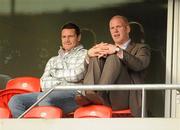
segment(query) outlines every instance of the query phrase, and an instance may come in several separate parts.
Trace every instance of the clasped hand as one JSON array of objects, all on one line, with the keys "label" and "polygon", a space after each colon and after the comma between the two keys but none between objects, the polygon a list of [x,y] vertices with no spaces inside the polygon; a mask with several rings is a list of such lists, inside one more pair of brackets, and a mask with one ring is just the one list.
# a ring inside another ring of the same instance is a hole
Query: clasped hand
[{"label": "clasped hand", "polygon": [[103,57],[107,57],[107,55],[114,54],[116,51],[116,46],[112,44],[102,42],[94,46],[90,49],[88,51],[88,56],[91,57],[96,57],[100,58]]}]

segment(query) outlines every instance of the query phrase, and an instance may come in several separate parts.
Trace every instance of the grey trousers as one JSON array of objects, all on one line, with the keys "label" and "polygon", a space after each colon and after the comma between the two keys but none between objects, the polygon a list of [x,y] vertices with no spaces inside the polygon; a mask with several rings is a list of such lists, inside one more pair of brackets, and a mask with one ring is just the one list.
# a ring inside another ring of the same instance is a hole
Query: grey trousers
[{"label": "grey trousers", "polygon": [[[84,80],[84,84],[131,84],[131,81],[127,68],[116,55],[110,55],[106,58],[101,58],[99,59],[95,57],[96,58],[91,58],[89,62],[87,73]],[[129,91],[125,90],[120,91],[116,90],[118,91],[98,91],[98,93],[102,96],[106,103],[105,105],[111,106],[113,110],[125,109],[129,108]]]}]

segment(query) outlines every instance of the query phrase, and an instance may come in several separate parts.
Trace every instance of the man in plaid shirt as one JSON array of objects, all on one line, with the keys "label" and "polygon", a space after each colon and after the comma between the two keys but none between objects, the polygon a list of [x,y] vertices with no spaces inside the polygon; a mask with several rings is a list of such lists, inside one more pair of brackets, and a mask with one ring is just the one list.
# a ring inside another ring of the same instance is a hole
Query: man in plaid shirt
[{"label": "man in plaid shirt", "polygon": [[79,45],[77,46],[69,51],[70,52],[64,53],[62,46],[59,51],[59,55],[51,58],[48,62],[45,69],[44,73],[41,78],[41,83],[42,89],[43,91],[48,89],[56,85],[74,85],[78,83],[82,83],[80,81],[83,79],[85,72],[84,60],[86,55],[86,51],[85,48],[84,50],[82,45]]},{"label": "man in plaid shirt", "polygon": [[[62,46],[59,51],[57,56],[51,58],[47,63],[44,73],[41,78],[41,83],[42,91],[44,92],[23,94],[13,96],[9,102],[9,107],[13,116],[15,118],[19,116],[27,109],[33,104],[48,90],[52,87],[56,85],[69,85],[80,84],[84,77],[86,71],[85,66],[85,58],[87,54],[87,50],[83,48],[83,47],[80,43],[81,36],[79,27],[76,25],[72,23],[67,23],[62,27],[61,32],[61,36]],[[68,113],[74,111],[78,106],[78,105],[75,100],[75,97],[78,91],[72,90],[65,91],[61,90],[54,90],[45,98],[38,104],[41,106],[55,106],[60,107],[63,111],[64,113]]]}]

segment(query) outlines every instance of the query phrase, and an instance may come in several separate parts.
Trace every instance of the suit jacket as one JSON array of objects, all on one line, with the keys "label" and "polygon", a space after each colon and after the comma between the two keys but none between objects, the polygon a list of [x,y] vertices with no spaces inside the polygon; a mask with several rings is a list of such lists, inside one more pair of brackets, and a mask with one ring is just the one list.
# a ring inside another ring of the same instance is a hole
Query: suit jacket
[{"label": "suit jacket", "polygon": [[[147,67],[149,66],[151,54],[150,55],[150,50],[148,46],[149,45],[138,43],[130,42],[126,50],[123,50],[123,57],[122,61],[127,68],[128,73],[130,77],[131,82],[130,80],[129,84],[137,84],[144,83],[144,80]],[[111,105],[113,109],[123,109],[128,107],[131,109],[133,117],[134,116],[141,116],[141,103],[142,97],[141,90],[132,90],[130,91],[109,91],[108,94],[110,105]],[[129,95],[128,96],[128,97],[125,96]],[[123,107],[122,105],[123,103]],[[117,100],[118,99],[120,100]]]}]

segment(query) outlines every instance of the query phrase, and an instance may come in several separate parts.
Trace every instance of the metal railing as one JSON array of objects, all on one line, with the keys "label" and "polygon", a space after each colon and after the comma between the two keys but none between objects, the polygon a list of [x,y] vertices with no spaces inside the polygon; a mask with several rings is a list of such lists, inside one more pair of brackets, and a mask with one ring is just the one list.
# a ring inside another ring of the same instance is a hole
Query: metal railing
[{"label": "metal railing", "polygon": [[145,105],[145,90],[159,90],[176,89],[180,89],[180,84],[120,84],[122,85],[118,84],[120,85],[80,85],[64,86],[55,86],[50,89],[35,103],[21,115],[17,118],[21,118],[35,106],[47,96],[54,90],[56,89],[57,90],[142,90],[142,104],[141,117],[144,118],[145,109],[144,111]]}]

